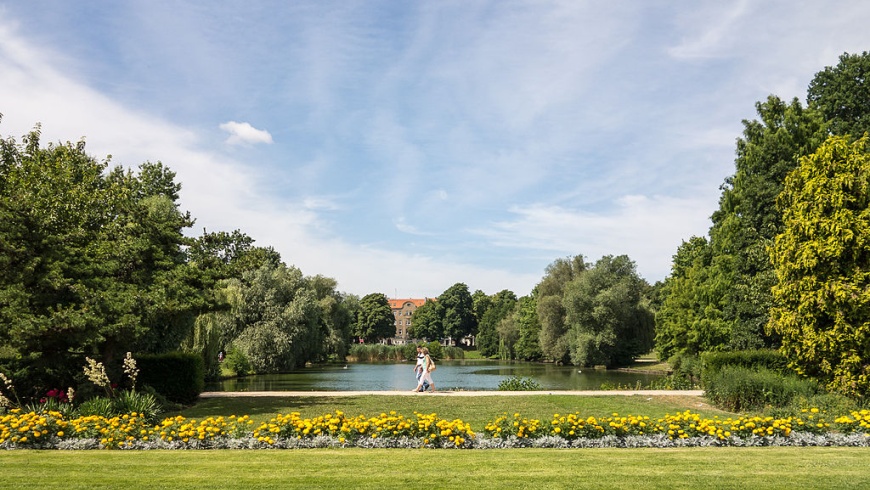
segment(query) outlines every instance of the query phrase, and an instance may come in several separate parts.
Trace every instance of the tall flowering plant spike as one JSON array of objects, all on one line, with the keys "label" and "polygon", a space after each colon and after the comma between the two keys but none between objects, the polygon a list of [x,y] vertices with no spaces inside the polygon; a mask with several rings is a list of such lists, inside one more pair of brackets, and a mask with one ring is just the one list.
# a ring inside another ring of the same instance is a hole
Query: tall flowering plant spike
[{"label": "tall flowering plant spike", "polygon": [[96,385],[104,388],[110,397],[114,397],[114,391],[107,375],[103,364],[88,357],[86,357],[87,364],[84,368],[84,373],[88,378],[92,382]]},{"label": "tall flowering plant spike", "polygon": [[130,352],[127,352],[125,358],[123,362],[124,368],[124,372],[128,377],[131,381],[132,391],[135,391],[136,381],[139,371],[135,360],[132,356]]},{"label": "tall flowering plant spike", "polygon": [[[12,395],[15,399],[15,406],[20,407],[21,405],[20,401],[12,383],[12,380],[3,374],[5,373],[0,372],[0,380],[2,380],[5,388],[6,395]],[[8,407],[13,405],[11,400],[0,391],[0,406],[4,407]]]}]

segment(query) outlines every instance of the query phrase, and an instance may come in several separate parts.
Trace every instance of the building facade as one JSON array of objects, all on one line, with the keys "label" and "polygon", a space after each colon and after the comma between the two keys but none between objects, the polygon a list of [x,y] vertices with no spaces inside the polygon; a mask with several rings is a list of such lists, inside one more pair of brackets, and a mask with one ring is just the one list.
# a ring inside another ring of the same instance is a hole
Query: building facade
[{"label": "building facade", "polygon": [[419,299],[409,298],[411,299],[389,299],[390,306],[394,316],[396,329],[395,336],[391,339],[386,339],[387,344],[402,345],[412,342],[413,340],[408,332],[411,327],[413,312],[427,301],[427,298]]}]

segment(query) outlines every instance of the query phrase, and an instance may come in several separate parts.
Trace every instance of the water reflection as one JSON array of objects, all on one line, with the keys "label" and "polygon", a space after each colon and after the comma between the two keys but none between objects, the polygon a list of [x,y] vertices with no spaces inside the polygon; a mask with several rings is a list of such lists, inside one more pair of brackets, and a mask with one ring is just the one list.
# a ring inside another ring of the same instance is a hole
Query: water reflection
[{"label": "water reflection", "polygon": [[[638,382],[645,384],[659,376],[655,375],[578,368],[573,366],[558,366],[550,364],[508,363],[496,361],[460,361],[440,361],[433,376],[438,390],[497,390],[500,382],[513,376],[532,378],[541,385],[543,390],[589,390],[600,389],[602,383],[629,385],[633,386]],[[292,373],[251,376],[206,384],[206,391],[388,391],[413,389],[416,383],[413,371],[413,363],[365,363],[342,365],[325,365],[308,367]]]}]

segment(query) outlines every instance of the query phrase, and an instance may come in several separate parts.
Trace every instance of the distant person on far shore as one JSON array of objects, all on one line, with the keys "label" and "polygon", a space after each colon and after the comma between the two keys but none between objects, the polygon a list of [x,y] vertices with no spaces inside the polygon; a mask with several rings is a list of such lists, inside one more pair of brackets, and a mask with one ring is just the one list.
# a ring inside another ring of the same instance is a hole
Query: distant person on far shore
[{"label": "distant person on far shore", "polygon": [[432,373],[435,369],[435,365],[430,356],[428,348],[423,347],[422,352],[424,356],[422,374],[417,386],[416,392],[423,392],[423,386],[428,383],[430,385],[432,394],[436,391],[435,384],[432,378]]},{"label": "distant person on far shore", "polygon": [[[423,347],[417,344],[416,351],[417,351],[416,362],[414,370],[418,387],[424,372],[424,366],[425,356],[423,353]],[[425,382],[423,385],[423,390],[421,391],[426,391],[429,387],[429,383]],[[413,391],[419,391],[416,387]]]}]

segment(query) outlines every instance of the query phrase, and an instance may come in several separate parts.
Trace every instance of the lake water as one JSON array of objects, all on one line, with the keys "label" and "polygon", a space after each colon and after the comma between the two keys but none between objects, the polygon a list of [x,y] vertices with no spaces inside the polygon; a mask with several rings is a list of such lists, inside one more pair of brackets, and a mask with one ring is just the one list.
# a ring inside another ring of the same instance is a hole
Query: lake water
[{"label": "lake water", "polygon": [[[432,377],[438,390],[455,390],[476,391],[497,390],[500,383],[513,376],[531,378],[541,385],[543,390],[596,390],[604,383],[634,386],[639,381],[644,384],[660,376],[655,375],[580,368],[573,366],[559,366],[551,364],[523,363],[508,363],[497,361],[457,361],[440,361]],[[416,384],[413,371],[413,362],[401,363],[351,363],[347,365],[322,365],[307,367],[292,373],[259,375],[224,380],[206,384],[206,391],[383,391],[412,390]]]}]

